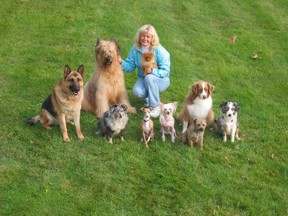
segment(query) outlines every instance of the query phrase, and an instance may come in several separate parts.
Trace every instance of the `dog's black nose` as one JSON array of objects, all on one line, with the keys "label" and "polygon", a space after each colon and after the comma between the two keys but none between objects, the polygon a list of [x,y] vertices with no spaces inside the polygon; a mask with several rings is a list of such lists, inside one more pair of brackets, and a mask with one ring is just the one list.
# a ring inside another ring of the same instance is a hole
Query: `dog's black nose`
[{"label": "dog's black nose", "polygon": [[108,57],[106,57],[105,60],[105,64],[107,65],[111,64],[111,59]]},{"label": "dog's black nose", "polygon": [[229,114],[227,115],[230,117],[233,115]]},{"label": "dog's black nose", "polygon": [[72,86],[74,85],[70,86],[70,90],[73,92],[78,93],[80,91],[80,87],[78,86]]}]

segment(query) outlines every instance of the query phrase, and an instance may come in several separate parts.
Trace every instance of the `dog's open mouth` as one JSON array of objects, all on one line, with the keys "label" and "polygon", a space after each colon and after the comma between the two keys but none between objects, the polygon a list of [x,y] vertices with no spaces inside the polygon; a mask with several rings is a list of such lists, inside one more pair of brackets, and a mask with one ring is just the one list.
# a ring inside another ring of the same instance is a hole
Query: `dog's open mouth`
[{"label": "dog's open mouth", "polygon": [[73,95],[77,96],[80,90],[80,88],[76,86],[71,86],[69,87],[73,94]]}]

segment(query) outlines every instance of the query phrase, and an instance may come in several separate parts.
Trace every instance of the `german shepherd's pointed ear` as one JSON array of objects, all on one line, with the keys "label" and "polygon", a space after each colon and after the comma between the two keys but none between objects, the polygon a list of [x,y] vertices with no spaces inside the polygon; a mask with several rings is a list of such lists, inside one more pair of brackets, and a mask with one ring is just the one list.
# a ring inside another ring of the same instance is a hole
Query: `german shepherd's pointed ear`
[{"label": "german shepherd's pointed ear", "polygon": [[121,51],[120,46],[118,42],[117,39],[113,38],[111,38],[110,41],[114,42],[116,44],[117,48],[117,53],[119,56]]},{"label": "german shepherd's pointed ear", "polygon": [[69,66],[67,65],[65,65],[64,72],[64,79],[66,79],[71,72],[71,70]]},{"label": "german shepherd's pointed ear", "polygon": [[78,73],[83,77],[84,77],[84,66],[82,63],[77,70]]}]

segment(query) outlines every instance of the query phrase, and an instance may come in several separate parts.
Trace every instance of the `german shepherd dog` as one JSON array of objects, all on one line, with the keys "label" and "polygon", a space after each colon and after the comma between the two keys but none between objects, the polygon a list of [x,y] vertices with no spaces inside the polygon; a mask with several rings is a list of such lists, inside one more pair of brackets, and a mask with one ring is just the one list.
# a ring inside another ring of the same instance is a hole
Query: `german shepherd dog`
[{"label": "german shepherd dog", "polygon": [[[43,103],[40,112],[40,114],[33,117],[27,121],[28,124],[33,125],[38,121],[40,121],[43,127],[49,130],[51,125],[56,125],[60,124],[61,129],[64,141],[70,141],[67,131],[66,123],[73,125],[75,124],[77,134],[79,139],[83,141],[84,137],[80,128],[80,115],[81,105],[83,98],[83,85],[84,65],[80,65],[77,72],[71,70],[69,66],[65,64],[64,75],[64,79],[62,80],[54,87],[52,92]],[[75,123],[71,122],[72,117]]]}]

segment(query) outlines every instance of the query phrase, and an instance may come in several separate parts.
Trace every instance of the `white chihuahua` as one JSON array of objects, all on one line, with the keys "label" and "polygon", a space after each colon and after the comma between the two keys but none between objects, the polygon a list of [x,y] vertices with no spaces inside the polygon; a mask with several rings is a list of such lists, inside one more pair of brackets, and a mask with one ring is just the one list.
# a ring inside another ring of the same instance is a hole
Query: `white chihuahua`
[{"label": "white chihuahua", "polygon": [[170,134],[171,136],[171,140],[174,144],[175,141],[176,133],[174,126],[175,122],[173,115],[176,110],[178,102],[174,102],[172,103],[164,104],[160,103],[160,117],[159,117],[161,128],[162,140],[164,143],[165,139],[165,134]]}]

